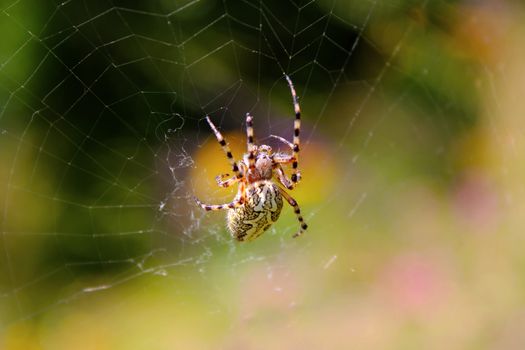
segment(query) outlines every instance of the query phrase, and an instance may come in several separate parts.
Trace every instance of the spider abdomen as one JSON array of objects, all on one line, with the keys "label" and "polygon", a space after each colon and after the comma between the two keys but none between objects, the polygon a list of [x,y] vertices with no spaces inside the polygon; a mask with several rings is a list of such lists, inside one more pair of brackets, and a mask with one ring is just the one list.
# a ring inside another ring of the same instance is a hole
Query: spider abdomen
[{"label": "spider abdomen", "polygon": [[245,202],[240,206],[228,210],[227,219],[227,225],[233,237],[240,241],[249,241],[255,239],[267,230],[272,224],[278,220],[283,204],[283,199],[278,186],[270,181],[258,181],[248,185],[246,189],[246,195]]}]

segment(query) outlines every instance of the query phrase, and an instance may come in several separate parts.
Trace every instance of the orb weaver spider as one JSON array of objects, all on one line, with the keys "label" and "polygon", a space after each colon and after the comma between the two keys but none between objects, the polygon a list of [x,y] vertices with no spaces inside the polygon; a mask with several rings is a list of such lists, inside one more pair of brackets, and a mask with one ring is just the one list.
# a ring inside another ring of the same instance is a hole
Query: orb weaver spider
[{"label": "orb weaver spider", "polygon": [[[292,154],[281,152],[274,153],[269,145],[255,145],[254,140],[253,117],[247,112],[246,117],[247,152],[239,162],[236,162],[226,141],[207,115],[206,119],[228,159],[233,171],[234,176],[224,181],[230,174],[223,174],[216,177],[217,184],[225,188],[238,183],[238,191],[233,201],[229,203],[217,205],[204,204],[199,199],[194,198],[198,205],[207,211],[215,211],[228,209],[227,218],[227,226],[233,237],[239,241],[251,241],[258,237],[268,229],[272,224],[278,220],[283,204],[283,197],[293,208],[301,228],[292,237],[298,237],[308,228],[302,217],[298,203],[272,179],[276,176],[280,184],[291,191],[297,185],[301,178],[298,165],[300,139],[301,113],[295,90],[291,79],[285,75],[291,92],[295,114],[293,144],[280,136],[270,135],[290,147]],[[282,164],[292,163],[292,173],[290,180],[283,170]]]}]

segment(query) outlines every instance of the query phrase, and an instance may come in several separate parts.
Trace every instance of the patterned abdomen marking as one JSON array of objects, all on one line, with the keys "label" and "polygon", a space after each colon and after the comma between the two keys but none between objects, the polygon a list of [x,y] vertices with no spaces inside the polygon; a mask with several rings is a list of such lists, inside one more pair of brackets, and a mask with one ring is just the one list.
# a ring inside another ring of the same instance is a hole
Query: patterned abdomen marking
[{"label": "patterned abdomen marking", "polygon": [[283,204],[283,199],[279,190],[278,186],[270,181],[259,181],[249,185],[246,189],[246,200],[244,204],[236,208],[228,210],[227,219],[227,225],[233,237],[240,241],[249,241],[258,237],[272,225],[279,217]]}]

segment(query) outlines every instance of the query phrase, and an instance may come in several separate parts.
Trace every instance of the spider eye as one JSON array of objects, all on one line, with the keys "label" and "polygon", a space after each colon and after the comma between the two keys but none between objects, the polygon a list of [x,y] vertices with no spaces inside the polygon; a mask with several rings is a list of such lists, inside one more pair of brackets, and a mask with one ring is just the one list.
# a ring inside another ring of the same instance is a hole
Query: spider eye
[{"label": "spider eye", "polygon": [[270,146],[265,145],[261,145],[259,148],[259,152],[264,153],[270,154],[272,150]]}]

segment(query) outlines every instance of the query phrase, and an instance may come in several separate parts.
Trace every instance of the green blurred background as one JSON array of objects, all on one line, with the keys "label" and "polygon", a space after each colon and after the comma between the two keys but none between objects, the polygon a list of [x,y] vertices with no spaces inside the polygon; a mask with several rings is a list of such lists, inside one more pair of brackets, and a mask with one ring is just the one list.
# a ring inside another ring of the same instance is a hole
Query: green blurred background
[{"label": "green blurred background", "polygon": [[[525,11],[520,2],[502,1],[317,0],[313,1],[127,1],[89,0],[50,1],[8,0],[0,2],[0,218],[0,349],[525,349],[525,260],[524,256],[525,102],[520,94],[525,90]],[[284,74],[290,75],[296,87],[303,113],[301,168],[303,181],[293,192],[310,227],[302,238],[291,239],[298,226],[291,208],[285,206],[280,220],[263,237],[245,245],[233,241],[225,227],[224,213],[205,213],[192,202],[193,194],[210,204],[231,201],[236,190],[217,188],[213,177],[230,169],[204,117],[209,114],[239,157],[244,149],[245,112],[254,114],[257,141],[283,147],[267,136],[274,133],[291,140],[294,110]]]}]

